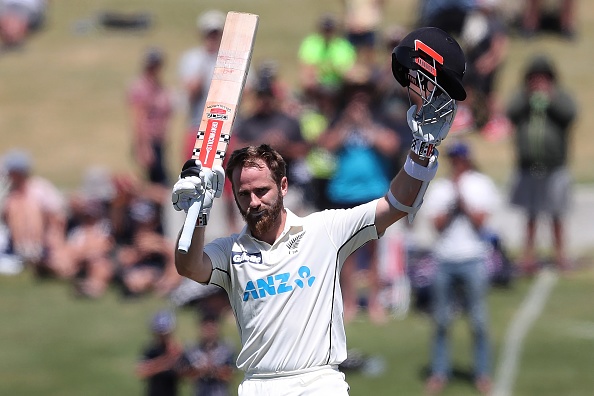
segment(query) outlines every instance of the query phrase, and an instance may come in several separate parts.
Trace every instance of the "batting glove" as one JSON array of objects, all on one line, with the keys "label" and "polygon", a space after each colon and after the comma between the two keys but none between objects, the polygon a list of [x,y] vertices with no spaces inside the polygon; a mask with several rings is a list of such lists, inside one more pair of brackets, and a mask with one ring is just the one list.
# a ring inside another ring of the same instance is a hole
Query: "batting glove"
[{"label": "batting glove", "polygon": [[198,226],[206,226],[214,199],[220,197],[223,192],[225,178],[224,169],[220,166],[216,166],[212,169],[204,168],[199,160],[188,160],[184,165],[178,181],[175,184],[172,191],[172,201],[174,208],[178,211],[182,211],[187,212],[194,202],[201,202],[202,204],[198,222]]},{"label": "batting glove", "polygon": [[[413,135],[411,150],[421,157],[429,157],[433,156],[435,147],[440,145],[447,135],[451,127],[452,122],[456,112],[456,105],[454,101],[452,113],[441,117],[431,114],[430,105],[423,109],[421,114],[417,114],[417,106],[413,104],[407,113],[407,121]],[[434,121],[429,123],[423,122],[423,117],[425,120],[431,119]]]}]

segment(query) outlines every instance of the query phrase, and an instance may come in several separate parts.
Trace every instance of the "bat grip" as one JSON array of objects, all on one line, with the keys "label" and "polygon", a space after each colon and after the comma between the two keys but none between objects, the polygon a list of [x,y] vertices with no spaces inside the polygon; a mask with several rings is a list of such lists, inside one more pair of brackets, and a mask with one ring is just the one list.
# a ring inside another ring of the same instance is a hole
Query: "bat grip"
[{"label": "bat grip", "polygon": [[178,251],[183,254],[187,254],[190,247],[193,234],[196,224],[199,215],[202,207],[202,200],[193,203],[188,210],[187,214],[181,234],[179,239],[178,246]]}]

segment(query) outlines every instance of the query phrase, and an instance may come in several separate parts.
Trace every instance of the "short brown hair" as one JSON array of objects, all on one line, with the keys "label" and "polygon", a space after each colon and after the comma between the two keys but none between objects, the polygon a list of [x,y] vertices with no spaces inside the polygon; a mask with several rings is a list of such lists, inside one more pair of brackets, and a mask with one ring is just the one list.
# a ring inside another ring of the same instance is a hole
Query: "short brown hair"
[{"label": "short brown hair", "polygon": [[270,170],[273,179],[278,186],[280,186],[282,178],[286,176],[286,162],[279,153],[267,144],[262,144],[258,146],[248,146],[234,151],[230,157],[226,169],[226,175],[233,185],[232,175],[235,169],[239,167],[255,167],[260,168],[261,166],[258,161],[263,161]]}]

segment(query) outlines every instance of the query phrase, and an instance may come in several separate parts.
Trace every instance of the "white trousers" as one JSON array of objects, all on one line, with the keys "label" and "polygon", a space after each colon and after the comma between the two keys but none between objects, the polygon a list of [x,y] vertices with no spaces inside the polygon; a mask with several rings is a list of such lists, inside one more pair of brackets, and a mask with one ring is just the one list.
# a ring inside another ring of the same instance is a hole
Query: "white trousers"
[{"label": "white trousers", "polygon": [[335,396],[348,396],[349,386],[345,380],[345,375],[336,368],[327,366],[305,373],[264,377],[246,377],[239,386],[238,391],[238,396],[326,396],[330,395]]}]

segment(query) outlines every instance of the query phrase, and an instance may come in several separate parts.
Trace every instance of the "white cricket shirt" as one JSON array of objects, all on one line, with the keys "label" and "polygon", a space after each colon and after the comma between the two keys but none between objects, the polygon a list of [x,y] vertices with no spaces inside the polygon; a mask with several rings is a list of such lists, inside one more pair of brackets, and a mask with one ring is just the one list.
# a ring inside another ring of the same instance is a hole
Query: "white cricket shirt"
[{"label": "white cricket shirt", "polygon": [[274,375],[328,365],[338,365],[347,358],[346,339],[343,320],[343,306],[339,281],[339,273],[347,256],[367,242],[379,238],[374,224],[377,200],[351,209],[322,211],[300,218],[288,210],[286,225],[282,234],[273,245],[254,239],[245,227],[241,233],[215,240],[205,246],[204,250],[213,263],[213,271],[210,282],[223,288],[227,291],[236,319],[242,346],[237,361],[238,368],[245,371],[247,375]]}]

